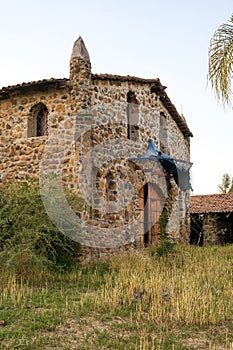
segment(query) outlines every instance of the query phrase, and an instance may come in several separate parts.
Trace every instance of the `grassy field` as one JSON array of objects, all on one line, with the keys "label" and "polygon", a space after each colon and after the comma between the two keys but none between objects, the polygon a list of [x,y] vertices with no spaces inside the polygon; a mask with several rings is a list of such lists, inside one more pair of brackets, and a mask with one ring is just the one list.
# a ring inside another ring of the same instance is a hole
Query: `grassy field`
[{"label": "grassy field", "polygon": [[33,269],[33,274],[26,268],[21,273],[20,277],[4,269],[1,270],[0,283],[0,349],[66,349],[89,350],[104,349],[167,350],[204,349],[229,350],[233,348],[233,246],[219,247],[176,247],[168,253],[152,247],[139,253],[129,253],[110,258],[108,261],[90,265],[65,274],[54,274]]}]

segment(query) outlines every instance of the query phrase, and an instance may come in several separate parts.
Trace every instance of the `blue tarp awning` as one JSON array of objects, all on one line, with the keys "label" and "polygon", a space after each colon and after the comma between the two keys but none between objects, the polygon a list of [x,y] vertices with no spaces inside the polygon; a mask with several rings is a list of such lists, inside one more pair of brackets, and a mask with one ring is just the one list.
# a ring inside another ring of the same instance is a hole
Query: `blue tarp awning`
[{"label": "blue tarp awning", "polygon": [[175,181],[178,186],[182,191],[191,190],[192,190],[192,187],[190,181],[190,174],[189,169],[191,168],[192,164],[193,163],[182,160],[173,158],[161,152],[155,145],[152,139],[151,140],[150,138],[148,147],[146,152],[144,156],[136,158],[131,158],[128,160],[133,161],[137,161],[149,159],[155,160],[160,162],[164,169],[167,173],[173,175],[173,177]]}]

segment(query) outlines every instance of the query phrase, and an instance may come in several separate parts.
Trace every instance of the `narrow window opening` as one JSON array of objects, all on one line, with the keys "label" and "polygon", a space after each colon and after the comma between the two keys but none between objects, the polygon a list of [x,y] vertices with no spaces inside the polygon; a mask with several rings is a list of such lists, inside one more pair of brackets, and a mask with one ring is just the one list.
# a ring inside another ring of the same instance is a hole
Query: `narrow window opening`
[{"label": "narrow window opening", "polygon": [[167,119],[164,113],[160,113],[160,129],[159,133],[160,139],[160,149],[164,152],[169,153],[168,150],[168,126]]},{"label": "narrow window opening", "polygon": [[47,121],[48,111],[46,107],[44,107],[38,111],[37,118],[37,135],[35,136],[43,136],[48,135],[48,125]]},{"label": "narrow window opening", "polygon": [[113,173],[111,172],[110,171],[106,177],[106,198],[107,202],[114,202],[116,201],[117,189],[116,180]]},{"label": "narrow window opening", "polygon": [[42,103],[38,103],[31,108],[29,117],[28,118],[28,137],[37,137],[44,136],[48,135],[48,110],[46,106]]},{"label": "narrow window opening", "polygon": [[139,104],[134,93],[131,91],[129,91],[127,95],[127,104],[128,102],[127,109],[127,138],[134,141],[138,140],[139,136],[139,125],[138,127],[139,121]]}]

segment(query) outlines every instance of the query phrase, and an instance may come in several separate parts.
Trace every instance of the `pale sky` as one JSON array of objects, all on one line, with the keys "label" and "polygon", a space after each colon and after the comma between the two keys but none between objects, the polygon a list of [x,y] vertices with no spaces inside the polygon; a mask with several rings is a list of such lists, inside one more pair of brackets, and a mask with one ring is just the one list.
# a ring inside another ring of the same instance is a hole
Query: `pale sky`
[{"label": "pale sky", "polygon": [[0,0],[0,87],[47,78],[69,78],[69,61],[73,44],[79,35],[83,37],[90,55],[93,72],[136,76],[148,78],[158,77],[167,88],[166,92],[179,111],[183,113],[194,136],[191,140],[192,182],[195,194],[217,193],[217,187],[224,173],[233,174],[232,150],[233,146],[233,114],[231,109],[225,111],[217,102],[207,82],[208,48],[210,39],[216,29],[230,18],[233,11],[232,0],[122,0],[42,0],[38,1],[28,0]]}]

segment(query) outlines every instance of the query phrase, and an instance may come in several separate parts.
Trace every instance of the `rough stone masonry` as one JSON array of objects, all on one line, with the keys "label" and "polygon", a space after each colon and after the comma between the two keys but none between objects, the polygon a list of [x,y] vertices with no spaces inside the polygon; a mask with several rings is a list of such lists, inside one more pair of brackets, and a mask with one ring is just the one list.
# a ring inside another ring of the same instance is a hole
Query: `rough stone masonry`
[{"label": "rough stone masonry", "polygon": [[128,159],[145,154],[150,139],[163,152],[176,159],[190,161],[190,139],[192,135],[183,116],[179,114],[166,93],[159,79],[146,79],[129,76],[92,73],[89,55],[81,36],[74,44],[70,62],[70,79],[49,79],[7,87],[0,90],[0,182],[14,178],[18,180],[26,180],[31,177],[40,178],[42,186],[45,178],[56,179],[56,184],[62,184],[60,189],[66,187],[79,194],[85,202],[82,213],[72,213],[63,206],[65,199],[52,215],[68,215],[73,227],[69,226],[69,235],[81,243],[94,254],[104,254],[109,251],[140,244],[147,245],[159,240],[161,235],[161,222],[165,211],[167,216],[165,231],[169,240],[187,243],[189,239],[188,205],[190,195],[189,191],[181,191],[170,174],[166,172],[156,160],[150,159],[145,161],[133,162]]}]

